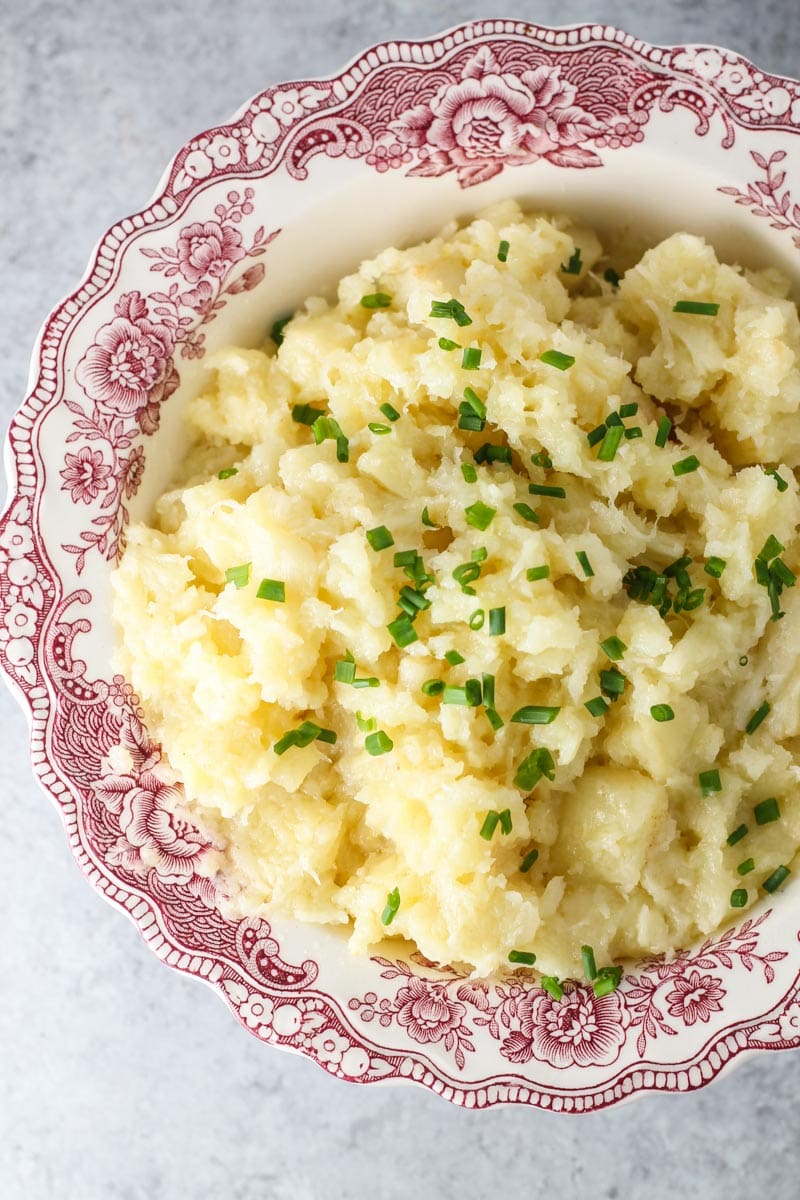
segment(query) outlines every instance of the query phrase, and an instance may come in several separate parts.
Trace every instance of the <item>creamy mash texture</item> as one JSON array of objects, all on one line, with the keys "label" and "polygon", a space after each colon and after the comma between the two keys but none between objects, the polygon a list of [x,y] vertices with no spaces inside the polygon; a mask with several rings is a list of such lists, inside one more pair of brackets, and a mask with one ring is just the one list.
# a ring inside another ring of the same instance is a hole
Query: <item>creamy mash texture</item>
[{"label": "creamy mash texture", "polygon": [[120,660],[198,820],[220,839],[222,881],[232,913],[285,913],[306,922],[350,924],[352,949],[366,953],[385,937],[404,937],[431,960],[491,972],[519,956],[550,975],[579,975],[582,945],[591,945],[598,965],[687,946],[782,884],[800,843],[800,604],[796,467],[800,462],[800,324],[783,277],[721,264],[704,240],[678,232],[623,271],[591,231],[558,216],[527,215],[509,201],[418,246],[386,250],[341,281],[335,303],[310,299],[266,349],[226,348],[209,357],[210,384],[188,411],[196,439],[177,486],[159,500],[152,526],[135,525],[113,583]]}]

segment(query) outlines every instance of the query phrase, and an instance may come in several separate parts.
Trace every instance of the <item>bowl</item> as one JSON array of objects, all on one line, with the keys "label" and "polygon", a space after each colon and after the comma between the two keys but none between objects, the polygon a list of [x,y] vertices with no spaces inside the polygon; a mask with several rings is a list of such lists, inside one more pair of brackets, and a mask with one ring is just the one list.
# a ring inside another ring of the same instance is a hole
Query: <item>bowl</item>
[{"label": "bowl", "polygon": [[800,1046],[800,888],[794,885],[718,935],[671,958],[639,962],[609,996],[573,983],[557,1001],[527,972],[480,981],[413,957],[352,957],[340,932],[277,919],[226,920],[203,869],[209,839],[173,813],[174,790],[159,773],[159,758],[130,684],[112,672],[109,578],[130,521],[145,517],[186,446],[181,411],[201,385],[207,352],[228,343],[257,344],[275,320],[385,246],[426,236],[447,220],[511,195],[533,208],[568,211],[607,231],[645,241],[682,229],[708,236],[722,256],[749,265],[776,264],[800,284],[800,83],[764,73],[734,52],[707,46],[655,47],[602,24],[546,29],[512,20],[467,23],[433,38],[377,44],[335,76],[269,86],[228,121],[193,138],[172,160],[149,205],[104,234],[78,287],[47,317],[32,358],[29,394],[12,421],[6,447],[10,497],[0,527],[0,656],[9,685],[29,717],[31,756],[37,779],[61,811],[71,850],[93,887],[133,920],[159,959],[215,988],[244,1027],[262,1041],[306,1055],[335,1076],[363,1083],[415,1082],[466,1108],[521,1103],[570,1113],[595,1110],[647,1092],[696,1090],[749,1052]]}]

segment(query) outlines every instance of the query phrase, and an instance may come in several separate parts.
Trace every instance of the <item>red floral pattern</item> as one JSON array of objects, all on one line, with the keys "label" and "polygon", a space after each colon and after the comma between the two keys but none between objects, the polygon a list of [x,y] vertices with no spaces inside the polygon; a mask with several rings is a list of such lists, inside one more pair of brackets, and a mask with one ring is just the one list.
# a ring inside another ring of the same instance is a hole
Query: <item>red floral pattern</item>
[{"label": "red floral pattern", "polygon": [[[232,296],[257,288],[266,273],[261,257],[272,237],[255,228],[253,178],[279,169],[302,182],[314,155],[360,159],[377,174],[399,169],[418,176],[448,174],[467,187],[539,158],[562,168],[603,166],[603,152],[643,142],[651,114],[681,105],[693,112],[698,137],[721,127],[725,150],[744,132],[759,177],[751,181],[734,165],[738,186],[719,189],[778,231],[800,238],[800,215],[789,185],[792,158],[774,139],[800,127],[800,87],[767,75],[726,51],[707,48],[657,50],[597,26],[555,31],[492,22],[467,26],[430,43],[389,44],[336,79],[288,84],[262,92],[233,123],[194,138],[173,163],[163,194],[146,213],[108,234],[100,249],[115,270],[100,272],[100,255],[85,287],[53,314],[43,334],[40,377],[11,434],[20,479],[0,529],[0,652],[5,670],[31,704],[36,768],[59,801],[77,858],[96,885],[132,913],[162,958],[218,986],[244,1025],[261,1039],[297,1049],[347,1079],[413,1078],[462,1103],[491,1104],[499,1100],[567,1108],[600,1107],[641,1088],[689,1090],[744,1048],[800,1045],[800,1004],[786,916],[763,912],[669,962],[644,963],[608,998],[571,983],[555,1002],[527,969],[497,981],[476,981],[426,962],[375,960],[370,989],[341,1007],[342,985],[314,961],[283,963],[278,939],[265,921],[230,922],[215,908],[209,841],[181,815],[180,798],[141,724],[135,696],[123,679],[92,679],[92,668],[71,653],[77,635],[97,659],[95,595],[74,582],[92,553],[96,569],[117,553],[145,465],[143,437],[158,430],[161,404],[179,384],[178,361],[203,357],[206,328]],[[76,507],[62,521],[76,539],[66,546],[77,571],[56,573],[56,533],[37,519],[45,489],[67,494]],[[37,421],[56,407],[71,414],[68,449],[49,473]],[[726,1020],[729,991],[751,977],[759,1011],[747,1022]],[[760,129],[770,132],[767,155],[751,147]],[[148,222],[162,230],[165,244],[156,250]],[[667,1064],[659,1074],[643,1068],[643,1059]],[[85,615],[66,620],[65,610],[86,604]],[[142,257],[159,282],[148,288]],[[564,1089],[550,1084],[553,1071],[563,1072]],[[32,442],[41,456],[30,467]]]}]

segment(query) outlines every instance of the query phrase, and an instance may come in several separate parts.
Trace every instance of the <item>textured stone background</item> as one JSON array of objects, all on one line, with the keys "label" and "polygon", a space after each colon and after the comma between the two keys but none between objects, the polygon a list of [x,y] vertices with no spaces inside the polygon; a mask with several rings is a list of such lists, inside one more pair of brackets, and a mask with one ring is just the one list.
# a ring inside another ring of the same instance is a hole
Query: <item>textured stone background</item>
[{"label": "textured stone background", "polygon": [[[775,1200],[795,1200],[799,1193],[800,1057],[788,1053],[750,1061],[711,1088],[690,1097],[651,1099],[581,1120],[513,1109],[479,1114],[457,1110],[420,1091],[364,1089],[335,1082],[305,1061],[262,1048],[240,1030],[211,992],[161,967],[134,930],[84,884],[67,851],[55,811],[34,785],[27,763],[24,720],[4,691],[0,693],[0,791],[5,835],[0,843],[0,1194],[8,1200],[388,1200],[397,1198],[582,1193],[600,1200],[726,1198],[744,1189]],[[4,427],[24,391],[30,346],[48,308],[75,284],[95,240],[114,220],[144,205],[168,157],[191,134],[226,117],[242,100],[271,81],[331,71],[375,39],[426,35],[472,15],[518,16],[546,24],[601,19],[655,42],[711,42],[735,47],[767,69],[800,74],[800,25],[795,0],[633,0],[629,2],[461,3],[457,0],[283,3],[261,0],[140,0],[128,6],[112,0],[0,0],[0,325],[5,366],[0,377],[0,415]]]}]

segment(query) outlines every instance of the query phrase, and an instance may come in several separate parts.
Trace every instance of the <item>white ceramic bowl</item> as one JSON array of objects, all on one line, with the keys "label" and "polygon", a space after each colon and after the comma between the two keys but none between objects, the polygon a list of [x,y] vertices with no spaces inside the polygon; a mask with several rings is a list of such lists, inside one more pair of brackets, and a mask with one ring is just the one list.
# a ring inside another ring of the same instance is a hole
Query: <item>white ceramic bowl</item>
[{"label": "white ceramic bowl", "polygon": [[200,385],[207,350],[231,342],[255,344],[272,321],[388,244],[418,240],[455,214],[471,213],[497,198],[514,195],[530,207],[570,211],[596,225],[651,239],[681,228],[706,235],[722,255],[752,265],[775,263],[800,282],[800,84],[768,75],[732,52],[708,47],[657,48],[600,24],[549,30],[511,21],[477,21],[428,40],[376,45],[336,77],[271,86],[244,106],[229,123],[193,138],[171,162],[150,205],[105,233],[77,290],[47,318],[33,358],[29,395],[12,422],[6,452],[11,497],[0,527],[2,667],[30,719],[32,763],[42,786],[61,809],[72,851],[94,887],[134,919],[156,954],[173,967],[209,982],[256,1038],[308,1055],[334,1075],[363,1082],[414,1080],[467,1107],[519,1102],[568,1112],[601,1108],[639,1092],[696,1089],[745,1051],[800,1045],[800,889],[794,884],[729,930],[667,963],[643,962],[606,998],[574,985],[558,1003],[523,973],[478,984],[422,961],[351,958],[340,933],[284,921],[225,921],[197,868],[207,850],[203,835],[168,814],[169,791],[151,769],[160,756],[143,727],[131,687],[110,672],[109,574],[128,522],[146,515],[184,447],[182,408]]}]

